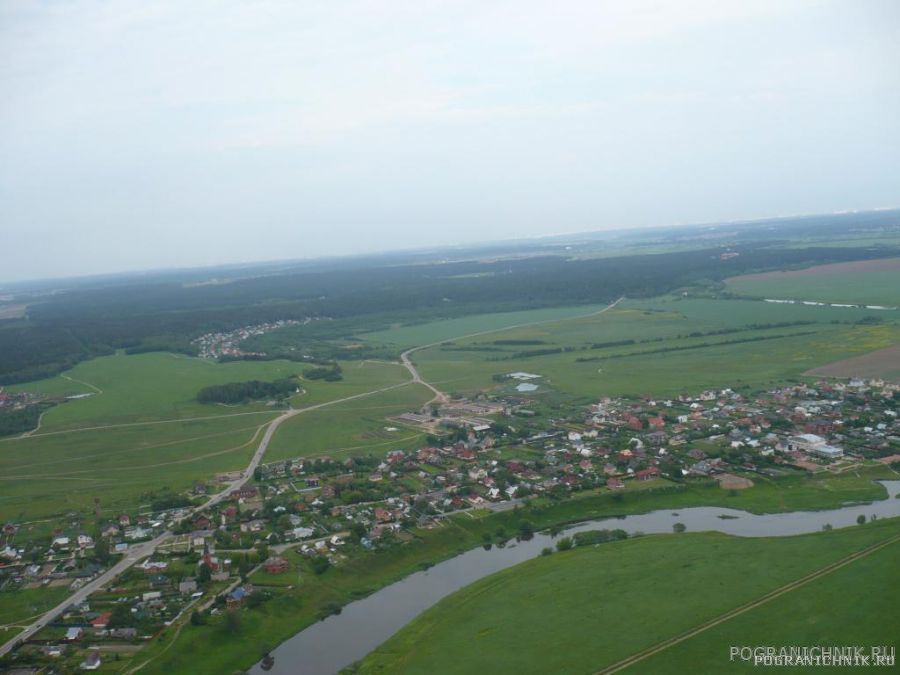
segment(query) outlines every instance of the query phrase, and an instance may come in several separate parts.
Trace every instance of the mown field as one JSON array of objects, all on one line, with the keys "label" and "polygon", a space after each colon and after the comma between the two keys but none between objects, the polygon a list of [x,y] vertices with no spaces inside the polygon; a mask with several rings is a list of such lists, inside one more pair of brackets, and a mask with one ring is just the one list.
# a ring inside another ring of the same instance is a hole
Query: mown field
[{"label": "mown field", "polygon": [[364,454],[382,455],[390,450],[420,447],[424,441],[425,434],[417,430],[385,419],[389,416],[417,410],[434,396],[424,385],[411,384],[399,388],[346,402],[294,417],[282,424],[267,450],[266,460],[302,457],[315,457],[328,456],[335,459]]},{"label": "mown field", "polygon": [[[131,355],[119,354],[84,362],[60,376],[12,387],[10,391],[31,391],[55,396],[90,393],[89,397],[69,401],[48,411],[43,417],[41,431],[50,431],[83,427],[87,422],[94,425],[199,417],[267,409],[263,401],[240,406],[200,404],[195,399],[197,392],[205,386],[252,380],[269,381],[301,374],[308,365],[287,361],[243,361],[219,363],[165,353]],[[319,381],[298,383],[307,390],[302,400],[317,403],[409,379],[406,371],[395,364],[367,362],[347,364],[344,380],[334,383]],[[301,396],[294,400],[300,405]]]},{"label": "mown field", "polygon": [[[231,406],[198,404],[193,397],[202,386],[252,379],[268,380],[300,372],[302,364],[283,362],[247,362],[216,364],[164,354],[147,354],[135,356],[116,355],[86,362],[60,377],[24,385],[30,390],[59,394],[95,389],[94,395],[57,406],[45,414],[40,429],[28,437],[8,437],[0,440],[0,521],[26,522],[24,535],[42,533],[43,522],[70,512],[92,514],[98,498],[102,514],[109,515],[147,503],[164,488],[176,493],[190,489],[195,483],[212,480],[217,473],[245,468],[261,437],[263,427],[283,410],[260,402]],[[338,382],[300,381],[305,391],[290,400],[295,408],[318,404],[408,381],[409,373],[396,363],[346,363],[344,379]],[[329,438],[321,437],[317,450],[324,450]],[[327,408],[309,416],[318,420]],[[324,430],[330,423],[319,423]]]},{"label": "mown field", "polygon": [[728,291],[744,296],[803,300],[844,304],[867,304],[897,307],[900,303],[900,260],[889,259],[862,262],[825,265],[798,271],[774,272],[736,277],[726,280]]},{"label": "mown field", "polygon": [[[42,587],[44,588],[23,589],[12,592],[0,592],[0,627],[12,631],[15,626],[57,605],[69,592],[67,587]],[[7,635],[12,636],[4,630],[0,630],[0,637],[6,639]]]},{"label": "mown field", "polygon": [[[634,675],[647,672],[677,675],[687,671],[686,664],[691,664],[693,672],[723,672],[723,645],[770,645],[778,647],[794,645],[858,645],[867,647],[883,645],[896,649],[898,632],[896,620],[897,608],[900,604],[900,586],[893,582],[900,564],[900,543],[895,543],[750,612],[732,619],[623,671]],[[759,672],[759,668],[750,663],[739,661],[733,664],[729,661],[728,672]],[[785,672],[821,672],[821,668],[780,668]],[[867,672],[867,668],[830,668],[830,672]]]},{"label": "mown field", "polygon": [[[701,624],[869,546],[900,535],[900,521],[893,519],[859,527],[788,538],[741,539],[713,533],[652,536],[576,549],[533,560],[485,578],[447,598],[423,614],[365,659],[354,673],[592,673]],[[731,672],[727,648],[732,644],[894,644],[897,626],[887,620],[900,595],[892,580],[900,557],[900,540],[870,557],[854,563],[812,585],[793,592],[698,637],[631,668],[632,673]]]},{"label": "mown field", "polygon": [[801,376],[807,369],[894,344],[900,339],[900,325],[894,322],[867,324],[878,312],[866,310],[787,306],[751,301],[666,297],[644,301],[626,301],[610,311],[592,316],[502,331],[434,346],[412,355],[424,377],[445,390],[465,393],[496,386],[493,377],[520,370],[541,375],[542,391],[557,390],[582,399],[619,395],[672,395],[713,387],[759,387]]},{"label": "mown field", "polygon": [[606,305],[585,305],[580,306],[482,314],[444,320],[427,322],[414,325],[399,325],[387,330],[359,334],[357,337],[371,343],[379,343],[408,348],[430,344],[434,342],[485,331],[492,331],[515,325],[562,320],[585,316],[601,310]]}]

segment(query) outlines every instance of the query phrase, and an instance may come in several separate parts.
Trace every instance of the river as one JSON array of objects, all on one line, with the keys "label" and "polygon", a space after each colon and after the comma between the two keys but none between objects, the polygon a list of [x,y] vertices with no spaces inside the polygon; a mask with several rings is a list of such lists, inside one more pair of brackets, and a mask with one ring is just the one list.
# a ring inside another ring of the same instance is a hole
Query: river
[{"label": "river", "polygon": [[[504,547],[478,548],[453,557],[424,571],[415,573],[343,608],[342,612],[310,626],[273,650],[274,666],[267,671],[258,664],[250,671],[251,675],[331,675],[366,656],[422,612],[453,592],[486,576],[537,556],[544,547],[553,546],[554,538],[547,534],[536,534],[531,540],[519,542],[514,540]],[[558,536],[594,529],[622,529],[631,534],[671,533],[676,522],[684,524],[689,532],[714,531],[742,537],[788,536],[821,531],[827,523],[835,528],[856,526],[858,516],[863,515],[868,519],[900,516],[900,481],[882,481],[889,495],[887,499],[868,504],[848,506],[832,510],[791,512],[759,515],[737,510],[715,507],[694,507],[677,510],[659,510],[637,515],[594,520],[568,528]]]}]

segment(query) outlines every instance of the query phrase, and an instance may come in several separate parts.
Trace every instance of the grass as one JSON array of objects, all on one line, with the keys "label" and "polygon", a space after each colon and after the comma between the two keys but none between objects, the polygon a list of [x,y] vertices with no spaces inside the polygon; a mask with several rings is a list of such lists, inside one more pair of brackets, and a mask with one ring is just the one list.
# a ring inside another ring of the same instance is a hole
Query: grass
[{"label": "grass", "polygon": [[[387,416],[417,410],[433,397],[433,393],[422,385],[412,384],[403,387],[346,402],[309,414],[301,414],[282,424],[267,451],[266,460],[327,455],[334,458],[370,453],[383,454],[390,450],[417,447],[422,444],[425,434],[419,431],[387,420]],[[397,431],[387,431],[385,427],[395,427]]]},{"label": "grass", "polygon": [[61,376],[10,388],[51,394],[86,393],[93,392],[93,396],[68,402],[52,409],[44,415],[41,431],[65,430],[87,425],[113,424],[214,415],[241,410],[264,409],[261,404],[231,407],[199,404],[194,398],[199,390],[206,386],[253,379],[270,380],[299,373],[302,366],[288,361],[215,363],[166,353],[153,353],[134,355],[118,354],[83,362]]},{"label": "grass", "polygon": [[[58,604],[69,594],[67,586],[15,590],[14,592],[0,592],[0,626],[11,626],[40,614]],[[0,636],[6,639],[6,633],[0,632]]]},{"label": "grass", "polygon": [[[468,393],[495,386],[492,376],[522,370],[542,375],[542,391],[555,390],[583,399],[622,395],[670,395],[707,388],[750,386],[761,387],[790,378],[798,378],[809,368],[897,343],[900,329],[894,322],[881,325],[855,325],[833,321],[852,322],[873,314],[862,310],[783,306],[751,301],[663,298],[651,301],[628,301],[615,309],[596,316],[503,331],[422,350],[413,356],[423,376],[444,390]],[[564,350],[560,353],[518,358],[517,353],[534,348]],[[536,347],[497,345],[496,340],[541,341]],[[635,339],[635,344],[596,349],[591,345],[615,342]],[[817,323],[765,328],[757,326],[799,321]],[[707,334],[725,329],[738,331],[719,335]],[[708,333],[697,337],[688,337],[693,332]]]},{"label": "grass", "polygon": [[[163,354],[117,355],[83,363],[63,376],[25,385],[31,390],[59,394],[93,385],[103,393],[69,402],[48,411],[39,431],[30,437],[0,439],[0,521],[27,522],[25,536],[43,534],[44,527],[36,521],[69,513],[93,513],[95,497],[101,500],[101,512],[108,515],[140,506],[145,494],[165,488],[179,492],[212,478],[217,473],[245,468],[261,436],[259,429],[281,411],[260,403],[236,406],[199,405],[192,400],[198,389],[209,384],[250,379],[268,379],[300,371],[301,364],[285,362],[249,362],[217,364]],[[409,373],[397,363],[345,363],[343,381],[302,383],[306,391],[290,401],[297,407],[317,404],[408,381]],[[348,420],[359,412],[344,411],[342,421],[349,426],[328,430],[333,421],[326,409],[292,419],[292,424],[311,419],[318,435],[311,446],[318,453],[329,449],[333,440],[340,448],[354,440]],[[299,437],[286,424],[273,447],[293,448]],[[386,393],[382,405],[411,405],[418,400],[409,391],[403,401]],[[345,405],[379,405],[363,398]],[[355,432],[362,433],[367,422],[357,422]]]},{"label": "grass", "polygon": [[824,270],[819,274],[804,276],[793,276],[785,278],[756,275],[744,276],[727,280],[727,287],[731,292],[746,296],[817,301],[829,303],[854,304],[870,304],[897,307],[900,303],[900,268],[888,270],[866,269],[831,274]]},{"label": "grass", "polygon": [[[305,568],[301,571],[299,586],[282,592],[259,608],[241,613],[241,628],[235,636],[227,632],[224,622],[217,620],[207,627],[186,627],[163,655],[162,650],[168,644],[155,641],[135,661],[158,656],[143,672],[150,674],[189,670],[199,675],[234,671],[238,667],[247,667],[259,659],[266,648],[271,648],[338,607],[432,564],[483,544],[483,534],[493,534],[501,526],[512,535],[524,519],[541,528],[595,518],[646,512],[656,509],[675,509],[693,505],[717,505],[763,512],[774,512],[786,509],[835,508],[849,501],[882,499],[886,493],[882,487],[871,482],[873,478],[896,476],[882,467],[869,469],[857,476],[799,477],[757,486],[732,497],[717,487],[690,486],[673,489],[664,481],[652,482],[637,489],[627,488],[620,499],[605,491],[574,500],[540,503],[527,508],[472,519],[464,515],[448,520],[446,526],[431,530],[417,531],[412,542],[377,553],[360,553],[318,577]],[[291,551],[287,556],[293,563],[300,559]],[[203,660],[194,659],[197,653],[205,654]]]},{"label": "grass", "polygon": [[133,510],[141,503],[143,494],[164,488],[177,492],[188,489],[195,483],[208,480],[217,472],[244,468],[255,448],[259,428],[273,418],[275,413],[116,428],[92,431],[75,431],[1,443],[3,472],[0,476],[0,520],[21,523],[71,512],[86,514],[93,511],[95,498],[100,499],[102,512],[114,516],[118,510]]},{"label": "grass", "polygon": [[[437,604],[368,656],[357,669],[358,673],[463,673],[487,670],[496,673],[590,673],[691,628],[870,545],[900,533],[900,523],[895,519],[863,527],[788,538],[741,539],[713,533],[654,536],[585,548],[538,558],[480,580]],[[772,606],[744,615],[750,634],[722,625],[723,635],[706,635],[695,645],[685,642],[680,658],[675,651],[660,653],[655,664],[642,663],[631,672],[726,672],[729,644],[832,644],[853,644],[841,630],[841,621],[862,620],[853,632],[860,644],[890,644],[897,634],[884,618],[892,614],[890,599],[899,597],[896,587],[879,597],[892,583],[900,542],[870,560],[863,560],[820,582],[832,590],[817,600],[812,589],[799,592],[814,616],[824,615],[831,632],[791,628],[804,613],[794,610],[789,621]],[[847,615],[836,611],[826,600],[849,596],[872,599],[857,608],[844,600]],[[780,601],[785,608],[793,607],[793,593]]]},{"label": "grass", "polygon": [[[12,387],[10,391],[25,390],[51,395],[94,394],[89,397],[71,401],[50,410],[44,415],[41,431],[64,430],[88,425],[115,424],[219,415],[227,413],[267,409],[263,402],[237,406],[201,404],[195,401],[196,393],[205,386],[256,379],[265,381],[301,374],[308,365],[286,361],[242,361],[219,363],[165,353],[131,355],[119,354],[83,362],[60,376]],[[409,380],[407,371],[398,364],[353,362],[345,365],[344,380],[334,383],[319,381],[303,381],[299,383],[307,392],[301,397],[294,397],[297,404],[318,403]]]},{"label": "grass", "polygon": [[473,315],[459,318],[435,321],[412,325],[398,325],[386,330],[360,334],[355,337],[374,344],[387,344],[404,347],[414,347],[469,334],[500,329],[508,326],[526,323],[561,320],[582,316],[602,309],[605,305],[582,306],[531,310]]},{"label": "grass", "polygon": [[[900,599],[900,586],[891,582],[900,563],[900,546],[896,543],[831,574],[671,648],[623,672],[636,674],[645,672],[678,674],[687,671],[686,664],[691,664],[693,672],[724,672],[727,645],[858,645],[866,647],[885,645],[896,647],[896,623],[886,619],[895,615]],[[727,663],[728,672],[742,672],[759,671],[750,662]],[[831,669],[842,673],[851,669]],[[805,669],[788,669],[788,673]]]}]

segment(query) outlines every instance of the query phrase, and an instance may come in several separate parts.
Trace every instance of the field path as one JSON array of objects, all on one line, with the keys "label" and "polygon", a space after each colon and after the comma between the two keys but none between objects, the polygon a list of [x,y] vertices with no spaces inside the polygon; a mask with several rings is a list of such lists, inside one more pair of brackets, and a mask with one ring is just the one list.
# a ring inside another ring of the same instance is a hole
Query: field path
[{"label": "field path", "polygon": [[218,415],[178,418],[114,424],[86,427],[79,427],[36,434],[37,429],[18,436],[2,438],[0,442],[6,442],[18,440],[25,438],[35,438],[72,433],[142,426],[169,424],[184,422],[201,421],[251,415],[273,415],[278,411],[264,410]]},{"label": "field path", "polygon": [[432,401],[436,400],[445,404],[450,398],[433,385],[422,379],[420,374],[410,357],[414,353],[452,341],[471,338],[508,330],[550,323],[556,323],[578,319],[583,319],[599,315],[617,306],[625,298],[623,296],[599,310],[582,315],[569,317],[564,319],[555,318],[517,324],[481,331],[459,336],[450,337],[424,345],[417,346],[406,350],[401,355],[401,363],[411,374],[414,382],[422,384],[431,390],[435,395]]},{"label": "field path", "polygon": [[65,374],[62,374],[59,376],[70,381],[84,385],[88,387],[98,394],[102,394],[103,392],[101,389],[92,384],[85,381],[79,380],[71,377]]},{"label": "field path", "polygon": [[595,675],[610,675],[630,667],[662,651],[694,637],[729,620],[763,605],[790,592],[802,587],[854,562],[864,558],[900,540],[899,534],[850,555],[770,592],[753,601],[729,611],[686,632],[657,644],[596,672]]},{"label": "field path", "polygon": [[[253,476],[278,428],[286,421],[296,416],[338,404],[393,390],[413,384],[421,384],[436,394],[433,400],[448,401],[447,395],[422,378],[409,356],[415,352],[453,340],[467,338],[517,328],[595,316],[613,308],[624,298],[620,298],[600,310],[580,316],[523,323],[449,338],[407,350],[401,354],[401,361],[413,378],[401,383],[297,409],[291,408],[264,426],[265,432],[251,460],[238,479],[225,485],[222,490],[194,509],[177,522],[190,518],[230,497],[232,491],[242,488]],[[152,555],[159,546],[174,536],[172,532],[165,531],[152,540],[132,545],[125,556],[111,568],[83,586],[56,606],[44,613],[23,631],[0,646],[0,658],[4,655],[39,632],[68,607],[86,600],[88,596],[104,587],[137,562]],[[83,382],[99,393],[103,393],[97,387]],[[144,424],[164,423],[158,421]]]},{"label": "field path", "polygon": [[[126,556],[105,572],[83,586],[56,606],[44,613],[23,631],[0,646],[0,658],[19,644],[27,640],[48,625],[54,617],[61,613],[70,605],[80,603],[93,593],[101,589],[137,562],[152,555],[159,546],[174,536],[172,532],[166,531],[149,541],[135,544],[129,548]],[[413,380],[302,408],[288,410],[275,419],[268,423],[262,439],[249,464],[238,479],[226,485],[221,491],[193,510],[180,520],[184,520],[219,503],[229,497],[232,491],[243,487],[252,477],[278,427],[287,420],[298,415],[341,403],[392,390],[412,384]]]}]

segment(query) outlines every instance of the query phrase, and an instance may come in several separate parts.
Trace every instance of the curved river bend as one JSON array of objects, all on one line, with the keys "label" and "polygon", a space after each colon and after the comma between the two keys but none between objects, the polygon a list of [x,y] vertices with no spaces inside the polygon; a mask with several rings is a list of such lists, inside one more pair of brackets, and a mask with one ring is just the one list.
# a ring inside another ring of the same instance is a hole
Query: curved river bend
[{"label": "curved river bend", "polygon": [[[453,592],[486,576],[537,556],[544,547],[552,546],[554,539],[548,534],[536,534],[533,539],[486,550],[480,547],[439,563],[425,571],[415,573],[343,608],[342,612],[308,627],[273,650],[274,664],[268,671],[258,664],[250,671],[251,675],[330,675],[363,658],[422,612]],[[685,523],[688,532],[715,531],[742,537],[788,536],[821,531],[827,523],[836,528],[855,526],[859,515],[882,518],[900,516],[900,481],[881,481],[888,493],[888,499],[864,505],[849,506],[834,510],[780,513],[759,515],[720,507],[692,507],[676,511],[660,510],[638,515],[594,520],[567,529],[561,535],[602,528],[622,529],[631,534],[671,533],[675,522]]]}]

